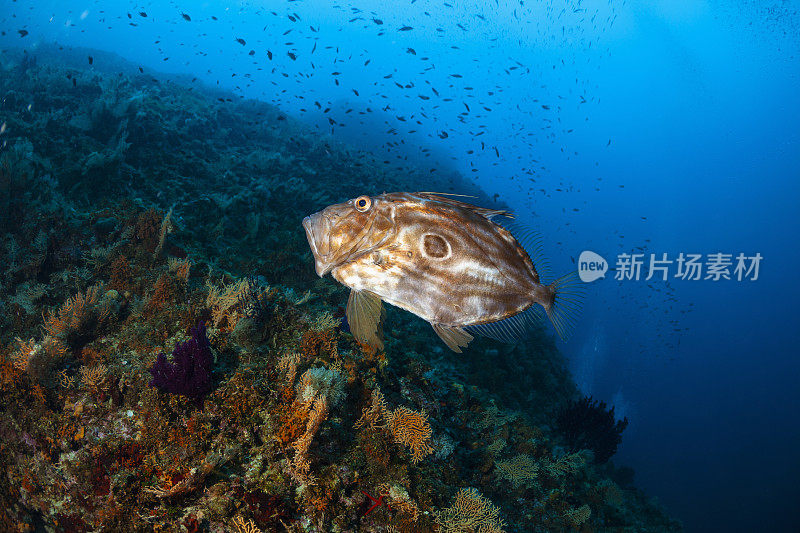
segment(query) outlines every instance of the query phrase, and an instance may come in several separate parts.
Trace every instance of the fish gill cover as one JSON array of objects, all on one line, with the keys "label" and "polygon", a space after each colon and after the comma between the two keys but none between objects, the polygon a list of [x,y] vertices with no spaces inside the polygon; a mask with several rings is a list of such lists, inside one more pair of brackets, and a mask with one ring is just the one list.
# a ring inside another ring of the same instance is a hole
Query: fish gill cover
[{"label": "fish gill cover", "polygon": [[[391,170],[368,154],[355,151],[309,131],[268,104],[233,100],[147,75],[107,75],[61,65],[56,47],[42,47],[38,52],[7,51],[2,56],[0,87],[7,145],[0,155],[4,269],[0,289],[0,461],[5,466],[0,482],[0,529],[11,532],[45,528],[61,531],[483,531],[604,530],[669,531],[681,528],[631,484],[629,473],[571,446],[554,430],[556,414],[579,396],[550,334],[540,327],[526,342],[512,346],[478,338],[458,358],[443,350],[424,321],[390,309],[382,350],[358,343],[342,323],[343,287],[318,277],[299,222],[304,215],[361,190],[366,180],[377,190],[449,189],[436,178]],[[455,182],[457,188],[489,200],[467,182]],[[191,366],[200,382],[185,379]],[[164,356],[174,346],[172,363]],[[205,395],[202,407],[192,398]]]}]

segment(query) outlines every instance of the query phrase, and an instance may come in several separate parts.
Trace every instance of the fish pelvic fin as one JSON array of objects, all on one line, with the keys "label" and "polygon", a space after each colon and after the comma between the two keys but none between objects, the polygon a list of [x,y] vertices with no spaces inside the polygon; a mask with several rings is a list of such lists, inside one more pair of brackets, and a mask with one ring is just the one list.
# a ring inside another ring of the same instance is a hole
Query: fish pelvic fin
[{"label": "fish pelvic fin", "polygon": [[351,333],[359,341],[365,343],[374,348],[383,349],[382,330],[382,324],[385,314],[381,299],[376,295],[368,291],[361,291],[351,290],[347,303],[346,314]]},{"label": "fish pelvic fin", "polygon": [[547,287],[552,296],[550,303],[544,306],[549,318],[560,338],[564,341],[569,337],[576,323],[584,297],[585,285],[578,277],[577,272],[575,271],[562,276],[551,283]]},{"label": "fish pelvic fin", "polygon": [[441,324],[431,323],[433,329],[446,345],[453,351],[460,354],[462,352],[461,348],[465,348],[474,337],[459,326],[446,326]]}]

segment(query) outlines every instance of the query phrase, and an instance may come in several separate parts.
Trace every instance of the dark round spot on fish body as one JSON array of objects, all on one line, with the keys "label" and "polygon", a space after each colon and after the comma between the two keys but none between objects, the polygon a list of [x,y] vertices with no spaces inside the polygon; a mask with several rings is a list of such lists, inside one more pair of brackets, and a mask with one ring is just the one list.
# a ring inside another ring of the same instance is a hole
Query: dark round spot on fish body
[{"label": "dark round spot on fish body", "polygon": [[423,238],[423,251],[426,256],[431,258],[438,259],[447,258],[450,254],[450,247],[446,240],[439,235],[433,234],[426,234]]}]

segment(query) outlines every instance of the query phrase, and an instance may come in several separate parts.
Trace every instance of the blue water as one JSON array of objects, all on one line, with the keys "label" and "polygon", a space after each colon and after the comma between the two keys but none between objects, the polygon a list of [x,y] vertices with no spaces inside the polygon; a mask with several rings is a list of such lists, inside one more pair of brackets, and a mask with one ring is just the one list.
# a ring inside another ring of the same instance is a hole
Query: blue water
[{"label": "blue water", "polygon": [[440,173],[460,172],[515,209],[521,221],[540,230],[556,275],[568,271],[582,250],[596,251],[613,266],[619,253],[668,254],[717,252],[763,256],[757,281],[615,280],[613,271],[588,287],[588,299],[574,336],[563,346],[581,390],[617,405],[616,412],[631,419],[615,462],[635,467],[637,482],[693,531],[793,531],[800,522],[800,457],[795,450],[800,439],[800,318],[796,309],[800,183],[800,3],[785,1],[700,1],[490,2],[466,1],[338,2],[301,0],[293,2],[5,2],[0,9],[0,45],[30,47],[49,42],[112,51],[148,70],[186,74],[245,96],[263,99],[341,139],[384,155],[391,164],[419,166]]}]

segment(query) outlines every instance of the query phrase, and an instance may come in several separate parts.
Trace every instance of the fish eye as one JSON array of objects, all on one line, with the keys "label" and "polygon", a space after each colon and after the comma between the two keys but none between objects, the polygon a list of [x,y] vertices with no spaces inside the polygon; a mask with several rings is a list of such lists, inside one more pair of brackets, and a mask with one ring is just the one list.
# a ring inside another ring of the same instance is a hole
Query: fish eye
[{"label": "fish eye", "polygon": [[371,199],[367,196],[361,196],[356,199],[354,203],[356,208],[360,212],[365,212],[370,208],[371,204]]}]

